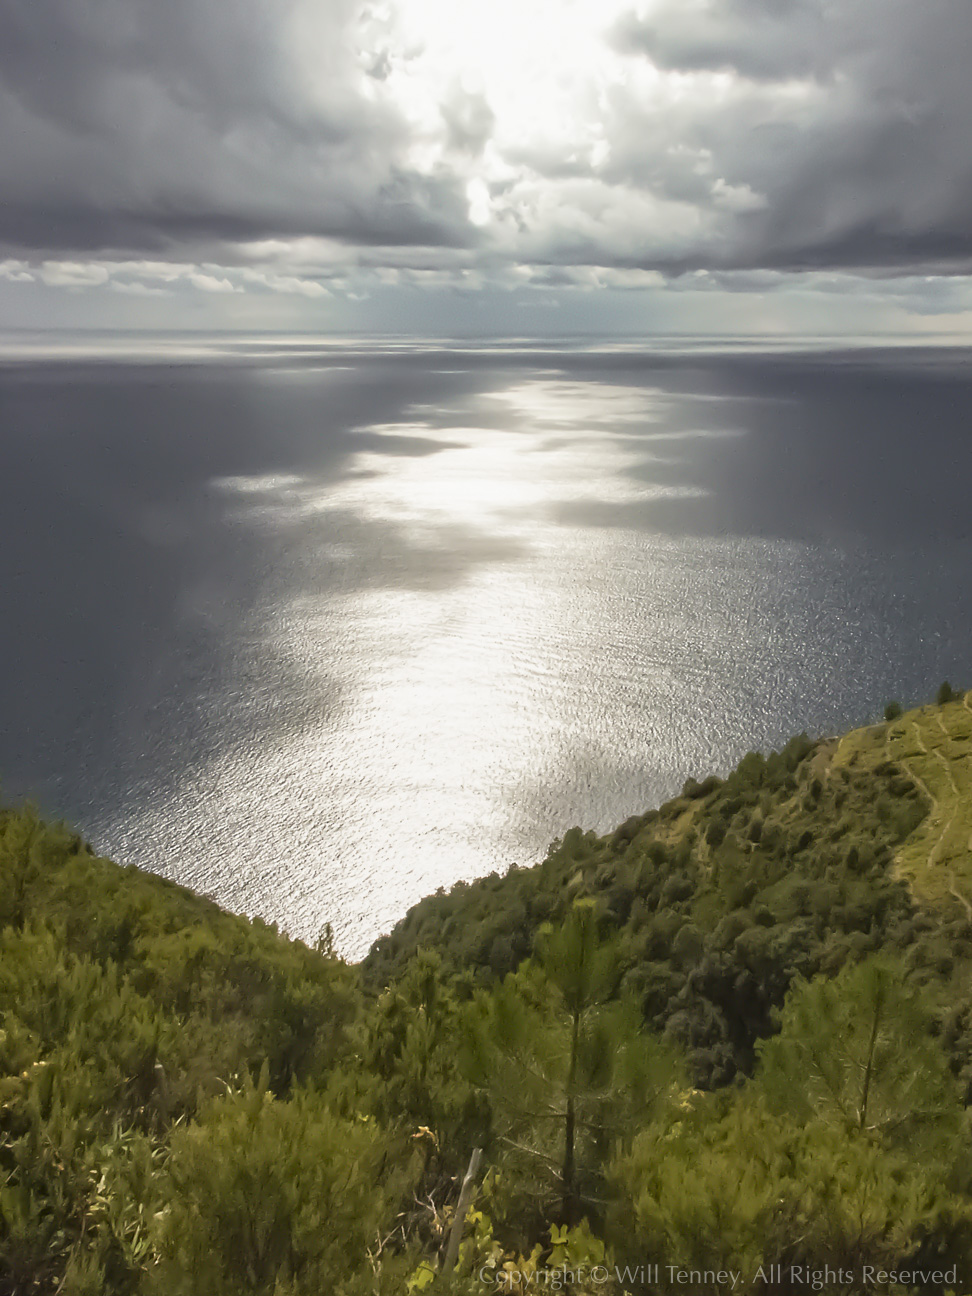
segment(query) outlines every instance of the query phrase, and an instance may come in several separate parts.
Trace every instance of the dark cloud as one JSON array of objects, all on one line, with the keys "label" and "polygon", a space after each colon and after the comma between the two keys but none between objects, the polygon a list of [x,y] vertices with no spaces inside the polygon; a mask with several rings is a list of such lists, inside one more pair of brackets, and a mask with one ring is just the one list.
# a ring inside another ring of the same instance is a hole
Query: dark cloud
[{"label": "dark cloud", "polygon": [[784,267],[965,266],[972,255],[972,7],[967,0],[710,0],[694,4],[679,0],[641,20],[631,14],[616,27],[614,38],[621,48],[646,55],[659,67],[686,72],[731,72],[735,87],[695,102],[689,94],[677,108],[668,138],[646,130],[646,111],[629,101],[621,104],[613,126],[615,175],[717,211],[720,186],[751,193],[759,201],[720,222],[716,236],[684,258],[686,263]]},{"label": "dark cloud", "polygon": [[0,20],[0,240],[20,248],[112,250],[160,249],[198,239],[248,240],[272,236],[323,235],[370,244],[457,244],[468,234],[462,189],[449,174],[421,175],[408,168],[403,155],[410,141],[405,123],[386,99],[367,94],[367,58],[355,52],[355,7],[347,0],[333,0],[310,15],[284,0],[164,0],[3,0]]},{"label": "dark cloud", "polygon": [[[0,0],[0,257],[142,256],[227,266],[248,258],[241,244],[319,236],[348,245],[347,261],[385,268],[405,265],[412,248],[424,271],[478,271],[499,281],[512,265],[660,269],[674,275],[693,270],[886,270],[896,273],[966,272],[972,259],[972,0],[665,0],[623,17],[610,30],[618,76],[601,85],[595,67],[578,67],[574,117],[562,131],[526,120],[504,133],[502,105],[468,90],[458,67],[431,86],[421,55],[396,42],[393,17],[354,0]],[[491,206],[469,223],[469,180],[488,183]],[[327,257],[305,271],[318,279],[328,274]],[[649,59],[662,78],[636,74]],[[425,106],[406,113],[408,94]]]},{"label": "dark cloud", "polygon": [[809,76],[829,77],[832,72],[832,47],[827,27],[836,15],[824,13],[825,6],[812,0],[710,0],[695,4],[683,2],[652,10],[647,18],[629,14],[622,18],[611,33],[614,45],[623,52],[647,54],[658,67],[682,71],[735,71],[755,80],[776,80]]}]

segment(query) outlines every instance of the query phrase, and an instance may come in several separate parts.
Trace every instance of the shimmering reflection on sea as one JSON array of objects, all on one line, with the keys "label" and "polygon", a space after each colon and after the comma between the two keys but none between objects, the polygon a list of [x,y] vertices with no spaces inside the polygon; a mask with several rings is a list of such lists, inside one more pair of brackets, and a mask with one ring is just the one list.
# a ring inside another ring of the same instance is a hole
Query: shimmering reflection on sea
[{"label": "shimmering reflection on sea", "polygon": [[[746,749],[866,719],[890,695],[923,688],[967,662],[972,605],[964,584],[971,549],[957,493],[910,444],[908,418],[932,414],[953,466],[970,465],[957,414],[971,406],[962,360],[940,373],[918,358],[904,399],[898,370],[874,359],[860,371],[839,362],[707,363],[650,365],[632,358],[348,356],[322,364],[265,361],[220,374],[74,369],[43,389],[25,369],[0,377],[10,427],[37,417],[37,403],[75,400],[74,414],[58,405],[52,452],[92,436],[88,421],[98,412],[107,508],[146,548],[164,604],[138,616],[117,609],[127,646],[116,653],[103,707],[96,693],[97,663],[72,681],[95,732],[88,744],[56,746],[56,719],[29,762],[25,788],[78,820],[108,854],[156,869],[309,938],[331,919],[345,951],[358,956],[420,896],[452,881],[535,860],[572,823],[603,830],[666,796],[687,776],[725,768]],[[131,424],[161,391],[164,410],[135,446]],[[17,783],[17,752],[0,746],[3,775]],[[29,678],[26,691],[42,706],[43,679]],[[89,564],[112,564],[108,548],[92,550]]]}]

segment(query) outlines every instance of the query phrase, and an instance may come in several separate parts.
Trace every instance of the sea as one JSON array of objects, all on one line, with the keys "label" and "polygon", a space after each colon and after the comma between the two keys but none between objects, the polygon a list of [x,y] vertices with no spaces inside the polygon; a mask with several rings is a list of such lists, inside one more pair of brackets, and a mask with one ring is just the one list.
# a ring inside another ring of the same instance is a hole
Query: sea
[{"label": "sea", "polygon": [[925,701],[943,680],[972,686],[972,352],[960,348],[667,340],[496,341],[174,337],[0,340],[0,795],[74,824],[102,854],[165,875],[309,941],[330,921],[342,953],[357,959],[423,895],[462,880],[537,862],[571,825],[603,831],[675,794],[687,778],[728,771],[749,749],[770,750],[802,730],[819,737],[876,719],[888,700]]}]

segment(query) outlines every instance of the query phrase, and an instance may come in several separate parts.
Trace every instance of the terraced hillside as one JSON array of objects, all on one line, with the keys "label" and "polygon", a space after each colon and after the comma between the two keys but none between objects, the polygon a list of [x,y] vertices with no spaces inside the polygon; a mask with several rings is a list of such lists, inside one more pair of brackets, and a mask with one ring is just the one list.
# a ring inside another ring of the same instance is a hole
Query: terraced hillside
[{"label": "terraced hillside", "polygon": [[857,770],[876,769],[892,761],[910,777],[931,806],[928,814],[895,854],[895,868],[920,901],[933,902],[951,896],[958,900],[972,919],[972,715],[972,692],[963,693],[950,702],[917,708],[884,725],[853,730],[841,740],[833,757],[833,766]]}]

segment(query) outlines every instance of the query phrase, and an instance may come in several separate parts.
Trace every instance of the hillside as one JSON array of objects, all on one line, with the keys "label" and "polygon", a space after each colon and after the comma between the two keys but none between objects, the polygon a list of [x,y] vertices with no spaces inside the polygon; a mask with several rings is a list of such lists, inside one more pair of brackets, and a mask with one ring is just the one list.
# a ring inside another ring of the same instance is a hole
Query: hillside
[{"label": "hillside", "polygon": [[[792,1266],[831,1266],[823,1291],[972,1291],[972,1179],[966,1167],[972,1082],[972,798],[969,794],[972,697],[943,689],[939,701],[832,739],[795,738],[778,754],[749,754],[726,779],[688,780],[681,795],[601,836],[572,827],[538,866],[459,885],[423,900],[354,968],[334,955],[327,932],[314,950],[161,879],[100,859],[78,835],[20,808],[0,813],[0,1294],[224,1296],[401,1296],[426,1289],[468,1296],[491,1287],[520,1296],[568,1267],[575,1296],[714,1289],[643,1269],[648,1257],[660,1263],[739,1273],[734,1291],[804,1291]],[[442,1270],[461,1179],[474,1147],[483,1148],[486,1168],[453,1273]],[[768,1286],[760,1264],[790,1265],[789,1276]],[[896,1271],[898,1279],[864,1280],[865,1265]]]},{"label": "hillside", "polygon": [[[623,984],[642,999],[647,1020],[692,1053],[697,1084],[716,1086],[752,1068],[754,1042],[772,1029],[772,1017],[794,975],[835,974],[846,962],[880,950],[901,956],[919,983],[933,985],[957,1006],[972,968],[972,855],[968,846],[972,829],[972,695],[965,694],[832,739],[795,738],[778,754],[749,754],[726,779],[689,780],[680,796],[601,837],[574,827],[555,843],[541,865],[458,885],[421,901],[370,952],[363,971],[375,984],[396,976],[420,946],[439,950],[450,966],[474,968],[482,982],[504,975],[531,952],[535,932],[542,923],[562,921],[571,903],[584,895],[595,900],[604,921],[619,932],[626,970]],[[956,1048],[965,1056],[965,1031],[954,1025]]]},{"label": "hillside", "polygon": [[919,901],[932,902],[951,896],[959,901],[968,917],[972,917],[972,746],[972,693],[964,693],[947,703],[919,708],[894,719],[892,723],[853,731],[840,740],[832,759],[835,768],[873,771],[888,761],[900,768],[920,792],[930,810],[917,830],[903,843],[895,858],[895,868]]}]

